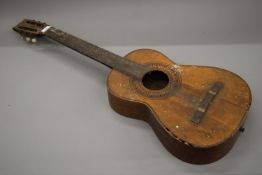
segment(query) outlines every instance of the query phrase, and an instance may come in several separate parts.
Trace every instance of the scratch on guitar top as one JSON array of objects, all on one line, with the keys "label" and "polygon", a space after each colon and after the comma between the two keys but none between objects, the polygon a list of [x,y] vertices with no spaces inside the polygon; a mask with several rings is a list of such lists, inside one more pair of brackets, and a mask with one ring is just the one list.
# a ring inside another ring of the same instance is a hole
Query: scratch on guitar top
[{"label": "scratch on guitar top", "polygon": [[[113,69],[107,80],[107,86],[109,103],[114,110],[120,114],[129,117],[143,120],[151,126],[161,142],[168,151],[183,161],[194,164],[207,164],[215,161],[221,158],[231,149],[238,137],[238,131],[243,125],[245,121],[247,113],[251,104],[252,97],[250,89],[248,85],[242,78],[227,70],[214,67],[208,67],[189,65],[177,64],[159,52],[151,49],[140,49],[130,52],[127,57],[131,59],[120,56],[70,34],[57,29],[39,21],[25,19],[12,28],[33,42],[29,37],[39,37],[44,36],[60,43],[85,56],[103,64]],[[150,80],[144,81],[144,76],[149,73]],[[12,109],[13,104],[5,104],[5,108]],[[225,87],[224,91],[220,93],[218,92]],[[238,102],[236,107],[233,102]],[[219,98],[215,98],[219,93]],[[146,83],[151,86],[146,86]]]}]

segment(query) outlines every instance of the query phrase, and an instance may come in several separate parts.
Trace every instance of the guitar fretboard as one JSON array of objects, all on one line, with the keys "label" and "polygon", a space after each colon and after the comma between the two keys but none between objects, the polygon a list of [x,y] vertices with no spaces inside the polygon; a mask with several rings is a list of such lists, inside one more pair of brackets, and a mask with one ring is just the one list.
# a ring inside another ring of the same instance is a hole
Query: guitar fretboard
[{"label": "guitar fretboard", "polygon": [[113,53],[81,39],[72,35],[57,29],[53,27],[52,27],[43,33],[49,38],[58,42],[78,52],[99,62],[109,67],[117,70],[125,74],[134,78],[141,79],[143,75],[147,72],[146,66],[141,65],[122,57]]}]

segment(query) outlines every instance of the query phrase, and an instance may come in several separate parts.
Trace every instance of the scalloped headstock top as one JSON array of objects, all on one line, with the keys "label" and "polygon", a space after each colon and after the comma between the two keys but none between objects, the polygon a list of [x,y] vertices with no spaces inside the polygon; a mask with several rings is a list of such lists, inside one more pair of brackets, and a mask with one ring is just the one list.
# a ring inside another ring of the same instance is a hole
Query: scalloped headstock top
[{"label": "scalloped headstock top", "polygon": [[44,28],[48,26],[47,24],[42,22],[33,20],[25,19],[19,23],[14,27],[13,26],[13,30],[14,30],[22,35],[24,35],[30,37],[41,37],[43,34],[43,32],[42,32]]}]

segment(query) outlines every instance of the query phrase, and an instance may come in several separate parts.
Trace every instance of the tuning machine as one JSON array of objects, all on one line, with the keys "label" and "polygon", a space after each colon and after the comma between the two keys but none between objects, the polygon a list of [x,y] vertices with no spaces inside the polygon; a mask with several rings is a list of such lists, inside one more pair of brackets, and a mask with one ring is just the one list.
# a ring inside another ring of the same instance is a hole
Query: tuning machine
[{"label": "tuning machine", "polygon": [[31,39],[30,37],[26,37],[25,39],[28,43],[29,41],[30,43]]},{"label": "tuning machine", "polygon": [[37,41],[37,39],[36,38],[32,38],[31,41],[32,43],[36,43]]},{"label": "tuning machine", "polygon": [[38,39],[27,36],[21,35],[21,39],[25,40],[26,42],[35,44],[37,41],[37,40]]}]

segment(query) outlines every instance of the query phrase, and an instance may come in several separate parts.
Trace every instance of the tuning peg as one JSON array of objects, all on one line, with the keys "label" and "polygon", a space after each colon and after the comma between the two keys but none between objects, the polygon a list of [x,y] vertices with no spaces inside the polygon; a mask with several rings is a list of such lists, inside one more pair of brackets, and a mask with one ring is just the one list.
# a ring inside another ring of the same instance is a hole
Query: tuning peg
[{"label": "tuning peg", "polygon": [[32,43],[36,43],[37,41],[37,39],[36,38],[32,38],[31,41]]},{"label": "tuning peg", "polygon": [[25,38],[27,42],[30,42],[31,40],[31,38],[29,37],[27,37]]}]

